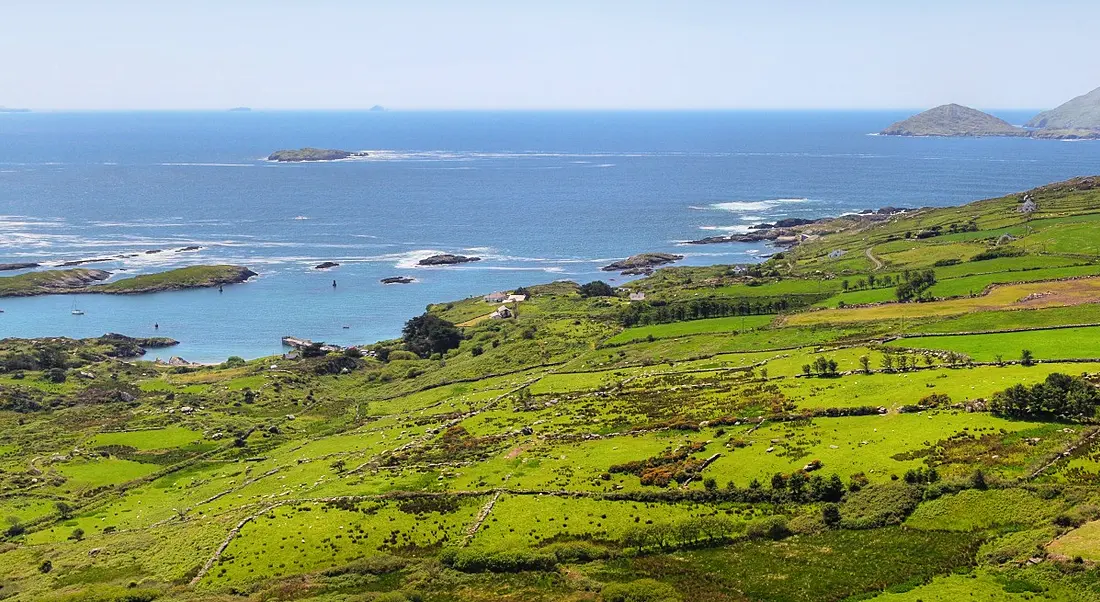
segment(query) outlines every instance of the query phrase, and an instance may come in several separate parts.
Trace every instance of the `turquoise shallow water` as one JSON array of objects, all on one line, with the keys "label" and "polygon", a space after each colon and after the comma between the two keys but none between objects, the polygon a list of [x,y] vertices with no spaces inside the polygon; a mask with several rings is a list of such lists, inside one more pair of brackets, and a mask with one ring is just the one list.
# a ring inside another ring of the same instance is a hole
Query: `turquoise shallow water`
[{"label": "turquoise shallow water", "polygon": [[[1008,139],[903,139],[868,136],[908,112],[418,112],[86,113],[0,114],[0,262],[35,261],[52,264],[67,260],[138,254],[96,265],[119,276],[197,263],[245,264],[261,274],[256,281],[218,291],[204,290],[131,297],[95,296],[0,299],[0,336],[92,336],[112,331],[135,335],[161,334],[183,342],[169,353],[200,361],[218,361],[230,355],[252,357],[280,352],[280,337],[287,334],[344,344],[367,342],[398,335],[402,323],[429,303],[561,278],[584,281],[607,276],[597,269],[609,260],[648,250],[686,254],[686,264],[748,262],[772,251],[763,245],[683,246],[685,240],[746,229],[748,225],[789,216],[816,217],[885,206],[951,205],[1019,190],[1063,178],[1100,171],[1100,144]],[[371,151],[363,161],[278,166],[261,160],[271,151],[308,145]],[[437,252],[471,253],[485,258],[477,264],[439,268],[416,268],[416,259]],[[414,276],[416,284],[384,286],[377,280],[392,275]],[[324,260],[342,264],[328,273],[310,269]],[[1020,124],[1030,112],[999,114]],[[74,301],[86,315],[70,315]],[[196,244],[197,252],[173,252]]]}]

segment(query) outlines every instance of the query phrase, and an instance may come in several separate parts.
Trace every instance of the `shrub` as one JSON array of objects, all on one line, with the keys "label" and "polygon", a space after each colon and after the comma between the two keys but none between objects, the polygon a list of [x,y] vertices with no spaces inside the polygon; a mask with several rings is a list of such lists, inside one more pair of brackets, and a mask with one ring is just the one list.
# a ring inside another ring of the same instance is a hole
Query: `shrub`
[{"label": "shrub", "polygon": [[553,570],[557,563],[556,556],[547,552],[524,550],[505,550],[495,551],[471,549],[456,549],[450,548],[439,555],[442,563],[461,572],[474,573],[481,572],[504,573],[517,572],[530,570],[545,571]]},{"label": "shrub", "polygon": [[1008,247],[995,247],[981,252],[971,258],[969,261],[974,262],[988,260],[1005,257],[1017,257],[1025,254],[1023,249]]},{"label": "shrub", "polygon": [[240,367],[246,365],[246,361],[242,358],[238,356],[229,356],[223,364],[224,368],[229,368]]},{"label": "shrub", "polygon": [[774,515],[752,521],[747,525],[746,536],[752,539],[762,539],[779,540],[789,536],[791,532],[786,518],[782,516]]},{"label": "shrub", "polygon": [[843,505],[841,526],[851,529],[868,529],[901,523],[917,506],[922,499],[921,490],[917,487],[901,483],[884,484],[867,486],[849,495]]},{"label": "shrub", "polygon": [[611,556],[610,552],[607,548],[587,542],[577,541],[555,543],[543,549],[554,556],[558,562],[566,563],[577,562],[587,562],[598,560],[606,559]]},{"label": "shrub", "polygon": [[625,583],[611,583],[604,586],[599,593],[605,602],[673,602],[681,599],[673,587],[665,583],[652,579],[647,578]]}]

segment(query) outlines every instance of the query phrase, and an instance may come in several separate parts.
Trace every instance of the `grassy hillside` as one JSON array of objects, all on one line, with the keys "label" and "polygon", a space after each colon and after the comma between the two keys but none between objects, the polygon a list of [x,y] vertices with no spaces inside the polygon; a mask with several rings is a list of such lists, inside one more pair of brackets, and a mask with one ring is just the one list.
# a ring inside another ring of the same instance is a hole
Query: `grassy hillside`
[{"label": "grassy hillside", "polygon": [[[946,600],[950,599],[1100,601],[1099,491],[1100,250],[1094,249],[1100,209],[1100,180],[1086,178],[1035,189],[1036,212],[1020,213],[1020,195],[888,217],[851,217],[799,227],[809,240],[756,266],[671,267],[602,297],[571,283],[529,286],[514,318],[487,318],[498,307],[477,297],[432,305],[421,321],[432,340],[384,341],[354,351],[178,368],[120,358],[107,340],[0,341],[0,519],[0,598],[16,600],[430,600],[730,600],[737,601]],[[157,287],[214,282],[225,273],[198,269],[101,286]],[[646,300],[630,302],[628,291],[646,292]]]}]

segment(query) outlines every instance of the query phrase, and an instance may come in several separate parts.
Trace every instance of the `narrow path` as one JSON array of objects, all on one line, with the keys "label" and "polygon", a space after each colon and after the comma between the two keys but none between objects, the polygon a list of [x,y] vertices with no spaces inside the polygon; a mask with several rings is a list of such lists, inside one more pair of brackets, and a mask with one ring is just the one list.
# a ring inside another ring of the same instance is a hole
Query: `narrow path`
[{"label": "narrow path", "polygon": [[872,253],[872,248],[868,247],[865,252],[866,257],[871,261],[874,265],[873,269],[876,271],[880,270],[884,267],[884,263],[879,259]]}]

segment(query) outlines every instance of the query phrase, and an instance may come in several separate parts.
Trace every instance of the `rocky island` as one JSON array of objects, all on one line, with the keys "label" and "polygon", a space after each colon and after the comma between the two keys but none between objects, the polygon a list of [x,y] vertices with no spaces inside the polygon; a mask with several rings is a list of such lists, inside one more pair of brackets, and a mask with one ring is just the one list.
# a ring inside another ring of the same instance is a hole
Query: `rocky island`
[{"label": "rocky island", "polygon": [[1039,113],[1022,127],[1014,126],[1001,119],[978,110],[956,104],[942,105],[893,124],[882,131],[880,135],[893,136],[987,137],[992,136],[1025,137],[1036,139],[1073,140],[1100,139],[1100,87],[1084,95],[1076,97],[1054,109]]},{"label": "rocky island", "polygon": [[355,152],[336,149],[324,149],[308,147],[295,150],[280,150],[275,152],[268,156],[267,160],[274,162],[304,162],[331,161],[342,160],[355,157],[364,157],[369,155],[365,152]]},{"label": "rocky island", "polygon": [[404,276],[395,276],[391,277],[387,277],[380,280],[381,283],[386,284],[407,284],[415,282],[415,279],[410,277]]},{"label": "rocky island", "polygon": [[17,297],[56,294],[94,293],[99,294],[137,294],[198,288],[208,288],[244,282],[258,274],[244,267],[228,265],[192,266],[158,273],[141,275],[105,284],[94,284],[110,278],[108,271],[84,268],[35,272],[0,278],[0,297]]},{"label": "rocky island", "polygon": [[682,255],[678,255],[665,253],[642,253],[631,256],[624,260],[616,261],[601,268],[604,271],[620,271],[622,275],[645,275],[653,272],[653,268],[684,259]]},{"label": "rocky island", "polygon": [[319,270],[325,270],[341,266],[338,262],[326,261],[317,265],[312,269]]},{"label": "rocky island", "polygon": [[467,256],[452,254],[437,254],[422,259],[417,262],[419,266],[429,266],[452,265],[480,261],[481,257],[471,256]]},{"label": "rocky island", "polygon": [[879,135],[897,136],[979,137],[992,136],[1028,136],[1028,130],[1014,126],[1003,120],[987,113],[957,104],[946,104],[923,112],[904,120],[894,123],[882,131]]}]

